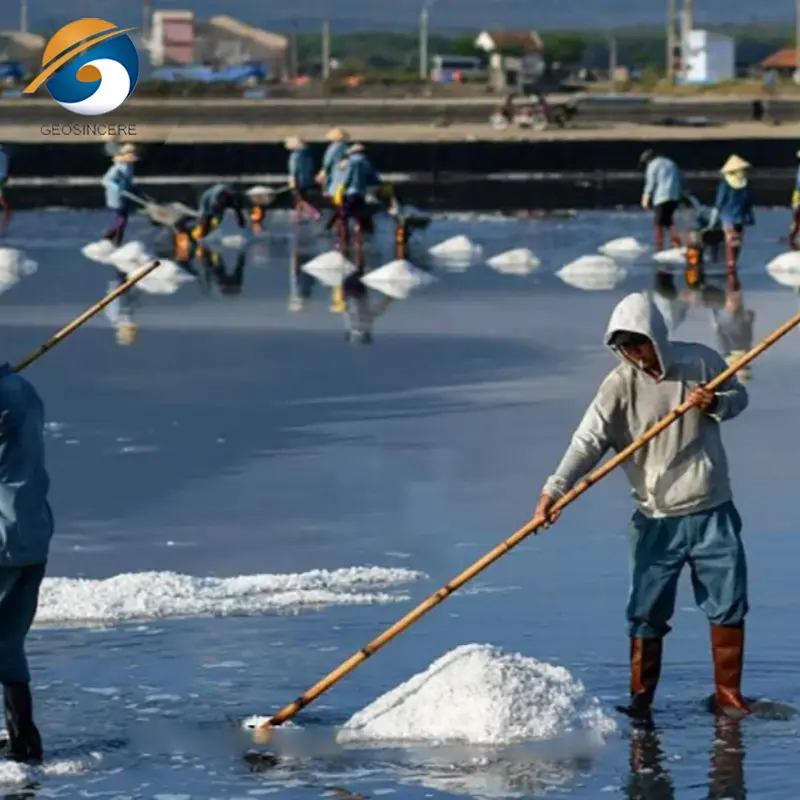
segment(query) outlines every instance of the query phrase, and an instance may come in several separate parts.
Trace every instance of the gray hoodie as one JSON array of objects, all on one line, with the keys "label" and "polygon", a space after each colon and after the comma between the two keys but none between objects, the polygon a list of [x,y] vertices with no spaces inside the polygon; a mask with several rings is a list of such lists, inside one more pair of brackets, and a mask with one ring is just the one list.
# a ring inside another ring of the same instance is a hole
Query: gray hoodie
[{"label": "gray hoodie", "polygon": [[[686,399],[696,386],[707,382],[728,367],[716,350],[698,343],[669,341],[665,321],[645,292],[626,296],[614,309],[606,332],[605,343],[623,362],[606,377],[580,423],[556,472],[547,480],[543,492],[557,499],[595,467],[609,449],[619,452]],[[637,452],[622,465],[639,508],[648,517],[680,516],[713,508],[732,498],[726,454],[722,443],[719,423],[738,416],[748,405],[748,395],[743,385],[734,376],[717,393],[717,402],[710,414],[692,409]],[[640,369],[609,343],[617,330],[645,334],[654,345],[664,372],[663,377],[657,380]]]}]

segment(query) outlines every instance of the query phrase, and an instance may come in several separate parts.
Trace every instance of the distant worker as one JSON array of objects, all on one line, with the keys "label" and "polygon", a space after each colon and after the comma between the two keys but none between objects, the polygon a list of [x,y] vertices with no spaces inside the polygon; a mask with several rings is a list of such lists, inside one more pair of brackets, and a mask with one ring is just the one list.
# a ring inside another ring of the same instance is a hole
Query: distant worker
[{"label": "distant worker", "polygon": [[710,228],[720,219],[725,233],[726,251],[726,284],[728,291],[734,292],[740,289],[737,268],[743,242],[744,228],[755,224],[753,209],[753,199],[748,184],[748,171],[750,164],[737,155],[732,155],[721,168],[722,178],[718,187],[710,221]]},{"label": "distant worker", "polygon": [[296,136],[291,136],[285,142],[285,148],[291,152],[288,163],[289,185],[292,190],[295,204],[295,218],[299,219],[305,215],[316,221],[320,218],[320,212],[312,202],[313,196],[317,189],[313,159],[304,142]]},{"label": "distant worker", "polygon": [[342,184],[344,216],[346,222],[353,218],[358,233],[372,233],[372,225],[371,216],[367,207],[367,194],[370,189],[381,185],[381,179],[371,163],[366,156],[364,144],[352,144],[348,151],[348,163]]},{"label": "distant worker", "polygon": [[119,153],[123,145],[119,141],[118,135],[108,130],[103,136],[105,154],[110,158],[112,158]]},{"label": "distant worker", "polygon": [[341,128],[335,127],[328,132],[327,137],[330,142],[324,153],[321,169],[316,177],[317,183],[321,186],[324,196],[332,197],[331,185],[335,169],[341,160],[346,157],[349,146],[349,134]]},{"label": "distant worker", "polygon": [[103,238],[110,240],[117,248],[122,244],[127,226],[132,205],[131,199],[126,195],[135,192],[133,164],[139,160],[135,148],[131,143],[122,146],[113,159],[113,163],[103,177],[102,181],[106,195],[106,207],[113,212],[113,220],[111,226],[103,233]]},{"label": "distant worker", "polygon": [[640,156],[640,165],[645,167],[645,184],[641,202],[642,209],[652,209],[654,213],[655,241],[656,251],[664,250],[664,229],[668,231],[672,247],[680,247],[682,243],[674,218],[683,196],[683,184],[680,170],[674,161],[657,153],[649,148]]},{"label": "distant worker", "polygon": [[240,193],[229,184],[219,183],[211,186],[201,194],[199,202],[199,222],[193,232],[193,239],[198,240],[205,236],[222,221],[225,213],[228,209],[233,210],[240,230],[247,227],[243,211],[244,201]]},{"label": "distant worker", "polygon": [[9,175],[10,164],[8,155],[5,151],[2,145],[0,145],[0,207],[3,211],[3,218],[2,227],[0,227],[0,236],[4,236],[7,232],[10,224],[12,213],[11,208],[5,195],[5,188]]},{"label": "distant worker", "polygon": [[[789,237],[789,245],[792,250],[800,249],[800,245],[797,240],[800,233],[800,163],[798,163],[794,188],[791,201],[792,211],[792,220]],[[797,150],[796,156],[800,162],[800,150]]]}]

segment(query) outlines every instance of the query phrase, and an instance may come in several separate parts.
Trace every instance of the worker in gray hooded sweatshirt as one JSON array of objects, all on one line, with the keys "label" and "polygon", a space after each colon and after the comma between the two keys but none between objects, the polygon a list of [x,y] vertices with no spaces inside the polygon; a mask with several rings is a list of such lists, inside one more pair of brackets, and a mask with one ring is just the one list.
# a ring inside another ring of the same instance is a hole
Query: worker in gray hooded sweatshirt
[{"label": "worker in gray hooded sweatshirt", "polygon": [[631,583],[627,614],[630,642],[630,705],[620,709],[635,717],[648,716],[660,676],[663,638],[670,630],[680,572],[687,563],[691,566],[695,600],[710,620],[715,682],[715,707],[718,712],[739,717],[749,711],[741,692],[745,616],[748,610],[746,560],[741,535],[742,522],[733,502],[726,455],[721,438],[720,424],[739,415],[748,405],[748,394],[735,376],[714,393],[705,388],[705,384],[728,367],[718,352],[700,343],[669,341],[664,318],[645,293],[627,295],[613,311],[604,342],[622,362],[606,377],[578,427],[559,466],[545,484],[536,512],[552,523],[558,514],[550,515],[552,504],[598,464],[608,450],[621,451],[677,406],[690,399],[695,407],[623,463],[637,506],[629,531]]}]

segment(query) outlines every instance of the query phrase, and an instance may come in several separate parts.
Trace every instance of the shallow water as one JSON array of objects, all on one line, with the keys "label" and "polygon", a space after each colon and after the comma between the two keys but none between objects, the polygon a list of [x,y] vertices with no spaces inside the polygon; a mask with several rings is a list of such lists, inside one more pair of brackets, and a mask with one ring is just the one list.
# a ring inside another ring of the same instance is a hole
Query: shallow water
[{"label": "shallow water", "polygon": [[[426,237],[432,242],[465,232],[489,254],[526,245],[544,262],[528,277],[500,275],[479,264],[462,273],[441,271],[434,285],[391,306],[377,322],[373,347],[346,345],[341,317],[328,313],[329,291],[318,286],[307,312],[286,311],[288,280],[286,230],[252,250],[239,297],[203,292],[199,282],[186,283],[174,295],[141,297],[136,346],[118,348],[109,322],[100,317],[28,371],[47,402],[53,503],[58,523],[37,627],[29,638],[38,714],[52,761],[43,775],[0,766],[0,779],[12,793],[27,785],[47,796],[179,797],[352,796],[440,797],[557,794],[572,796],[796,798],[800,792],[797,721],[753,720],[719,729],[700,703],[711,687],[707,627],[684,584],[657,702],[659,732],[635,736],[612,708],[627,692],[625,625],[627,489],[621,475],[612,475],[575,504],[547,534],[521,545],[319,700],[298,720],[303,730],[281,729],[274,746],[286,756],[274,770],[251,771],[241,757],[250,741],[225,718],[269,713],[289,701],[530,517],[541,487],[612,359],[600,344],[610,309],[624,293],[653,285],[649,266],[632,266],[625,280],[608,291],[580,291],[553,275],[561,265],[620,235],[650,236],[646,216],[619,212],[537,222],[455,219],[436,221]],[[725,427],[735,488],[746,528],[753,586],[746,683],[747,693],[799,705],[796,568],[800,554],[794,517],[798,347],[796,333],[761,358],[754,367],[749,411]],[[39,265],[2,295],[5,355],[20,358],[107,290],[110,269],[82,258],[78,248],[97,237],[104,215],[51,212],[17,217],[10,239]],[[508,674],[490,651],[480,650],[479,672],[442,671],[426,696],[437,701],[436,713],[417,703],[394,729],[443,731],[449,713],[462,742],[429,746],[378,741],[336,743],[335,728],[457,647],[485,643],[525,659]],[[742,262],[743,291],[760,337],[798,310],[797,296],[767,276],[763,264],[779,253],[787,215],[762,210]],[[491,709],[514,717],[517,732],[552,718],[546,741],[505,743],[498,722],[490,744],[475,742]],[[715,344],[707,309],[691,309],[676,335]],[[576,703],[596,703],[606,723],[578,738]]]}]

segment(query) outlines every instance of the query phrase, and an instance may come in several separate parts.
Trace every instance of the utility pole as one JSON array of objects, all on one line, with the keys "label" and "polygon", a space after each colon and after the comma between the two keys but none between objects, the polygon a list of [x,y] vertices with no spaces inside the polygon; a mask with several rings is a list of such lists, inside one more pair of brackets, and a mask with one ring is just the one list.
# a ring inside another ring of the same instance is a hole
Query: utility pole
[{"label": "utility pole", "polygon": [[[676,39],[675,35],[676,21],[676,0],[668,0],[666,39],[666,73],[670,82],[674,82],[675,78],[675,53]],[[800,0],[797,0],[799,4]]]},{"label": "utility pole", "polygon": [[323,24],[322,33],[322,74],[323,80],[327,81],[330,76],[331,48],[330,33],[330,24],[328,20],[325,20]]},{"label": "utility pole", "polygon": [[429,66],[428,46],[429,28],[429,20],[428,3],[426,2],[422,7],[420,12],[419,31],[419,78],[424,81],[428,80]]},{"label": "utility pole", "polygon": [[150,0],[143,0],[142,7],[142,18],[141,37],[143,44],[147,45],[149,43],[150,35],[151,13],[151,5]]},{"label": "utility pole", "polygon": [[796,84],[800,84],[800,0],[797,0],[796,4],[795,47],[795,62],[796,66],[794,79]]},{"label": "utility pole", "polygon": [[612,92],[616,93],[616,81],[617,61],[618,57],[617,50],[617,41],[615,32],[611,31],[609,39],[609,79]]},{"label": "utility pole", "polygon": [[21,0],[20,7],[20,30],[23,34],[28,32],[28,0]]}]

